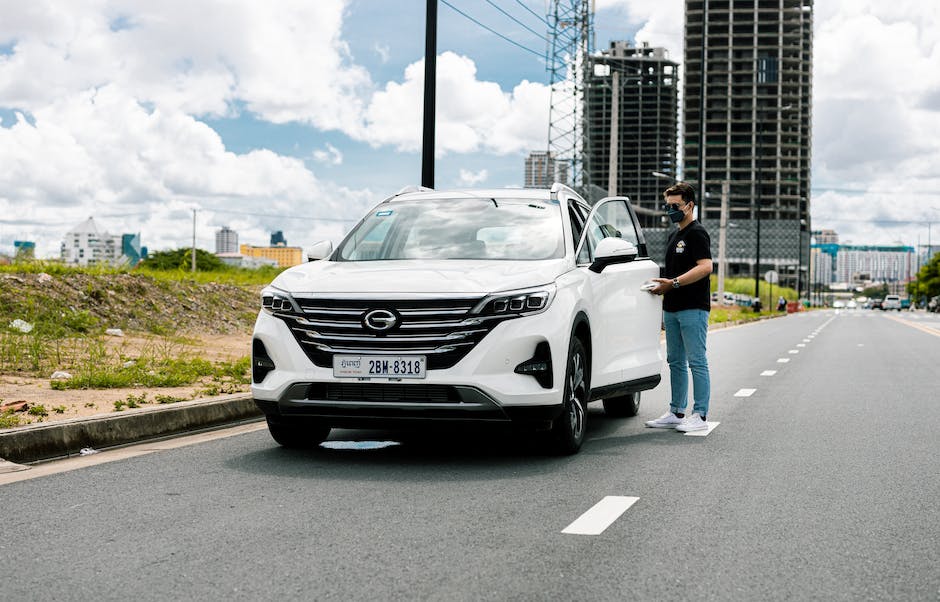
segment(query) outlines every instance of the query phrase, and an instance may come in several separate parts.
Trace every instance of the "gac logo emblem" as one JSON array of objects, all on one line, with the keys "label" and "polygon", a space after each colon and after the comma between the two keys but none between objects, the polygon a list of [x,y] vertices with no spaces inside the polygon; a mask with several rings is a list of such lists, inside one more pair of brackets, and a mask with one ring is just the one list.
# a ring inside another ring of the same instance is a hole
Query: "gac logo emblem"
[{"label": "gac logo emblem", "polygon": [[365,327],[371,330],[379,332],[390,330],[398,323],[398,319],[395,314],[390,311],[382,309],[376,309],[366,313],[363,318],[363,323]]}]

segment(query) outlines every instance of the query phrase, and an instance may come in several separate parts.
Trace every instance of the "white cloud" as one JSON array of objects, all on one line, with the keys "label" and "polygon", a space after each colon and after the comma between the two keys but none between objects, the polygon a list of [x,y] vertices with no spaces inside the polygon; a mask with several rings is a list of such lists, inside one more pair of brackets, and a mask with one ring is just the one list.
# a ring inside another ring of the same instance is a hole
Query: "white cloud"
[{"label": "white cloud", "polygon": [[327,143],[324,149],[318,149],[313,152],[313,158],[318,162],[330,165],[341,165],[343,162],[343,155],[341,151],[331,144]]},{"label": "white cloud", "polygon": [[373,46],[373,49],[378,55],[380,59],[383,64],[388,62],[390,58],[390,49],[388,45],[379,44],[377,41]]},{"label": "white cloud", "polygon": [[[523,81],[509,93],[503,92],[497,83],[477,80],[476,64],[470,59],[448,51],[437,58],[437,88],[436,151],[438,155],[449,152],[464,153],[482,151],[503,154],[544,147],[546,142],[549,105],[549,89],[546,85]],[[414,152],[421,148],[422,131],[424,63],[422,59],[406,67],[404,82],[390,82],[373,96],[365,114],[367,126],[360,136],[374,146],[392,145],[400,150]]]},{"label": "white cloud", "polygon": [[[42,232],[40,255],[54,254],[61,235],[91,214],[110,217],[112,233],[145,231],[143,243],[153,249],[188,245],[191,209],[199,208],[199,221],[221,225],[237,221],[255,238],[254,244],[266,243],[267,237],[258,234],[265,229],[282,229],[309,236],[317,231],[328,232],[353,224],[373,198],[369,191],[353,191],[319,181],[298,159],[281,156],[264,149],[239,155],[226,151],[217,133],[203,123],[177,111],[148,110],[115,84],[64,98],[34,112],[34,125],[21,117],[11,128],[0,128],[0,215],[17,217],[5,227],[26,235]],[[211,233],[202,229],[199,246],[214,248]],[[350,222],[318,221],[310,218],[346,219]]]},{"label": "white cloud", "polygon": [[472,187],[486,181],[488,177],[488,172],[485,168],[477,172],[473,172],[465,169],[460,169],[459,171],[458,186],[465,187]]},{"label": "white cloud", "polygon": [[323,129],[356,130],[363,98],[373,86],[366,70],[352,64],[347,47],[340,37],[344,5],[343,0],[285,0],[276,3],[172,0],[156,3],[140,0],[76,0],[57,4],[54,10],[40,3],[27,3],[28,9],[10,6],[0,28],[0,43],[16,39],[15,54],[0,58],[0,95],[6,104],[31,111],[61,97],[108,83],[118,83],[135,98],[166,110],[176,110],[195,115],[224,115],[232,112],[235,101],[275,124],[299,120]]},{"label": "white cloud", "polygon": [[[940,139],[931,133],[940,131],[940,108],[934,100],[940,87],[940,4],[903,0],[884,2],[873,0],[835,0],[817,5],[814,57],[814,111],[813,182],[818,191],[813,200],[814,227],[830,227],[858,244],[915,243],[919,235],[926,244],[927,230],[925,220],[940,220],[940,194],[932,192],[940,189]],[[847,194],[844,190],[862,190],[864,194]]]}]

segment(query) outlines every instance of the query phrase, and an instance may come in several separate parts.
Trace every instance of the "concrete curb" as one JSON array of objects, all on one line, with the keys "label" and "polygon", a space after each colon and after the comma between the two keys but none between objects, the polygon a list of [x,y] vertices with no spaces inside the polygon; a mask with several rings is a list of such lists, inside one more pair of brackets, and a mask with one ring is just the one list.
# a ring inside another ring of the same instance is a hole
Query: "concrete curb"
[{"label": "concrete curb", "polygon": [[110,414],[0,430],[0,458],[16,463],[26,463],[76,455],[84,448],[101,449],[254,419],[262,417],[250,394],[236,394],[125,411],[119,414]]}]

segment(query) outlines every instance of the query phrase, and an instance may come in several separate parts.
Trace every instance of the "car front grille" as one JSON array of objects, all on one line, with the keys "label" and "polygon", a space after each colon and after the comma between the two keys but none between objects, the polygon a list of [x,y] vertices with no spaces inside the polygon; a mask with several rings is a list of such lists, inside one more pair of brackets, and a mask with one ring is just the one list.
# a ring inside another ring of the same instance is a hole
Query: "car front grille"
[{"label": "car front grille", "polygon": [[[294,336],[312,362],[319,367],[332,368],[333,356],[339,354],[362,355],[426,355],[428,370],[450,368],[468,354],[505,316],[482,316],[469,313],[483,297],[473,297],[397,300],[363,300],[308,298],[294,295],[294,299],[301,313],[289,312],[275,312],[276,316],[284,320]],[[365,326],[365,316],[376,310],[382,310],[395,317],[396,324],[384,332]]]},{"label": "car front grille", "polygon": [[310,385],[306,393],[308,399],[331,401],[357,402],[414,403],[460,403],[461,398],[455,387],[440,385],[414,384],[409,385],[389,383],[378,384],[362,383],[315,383]]}]

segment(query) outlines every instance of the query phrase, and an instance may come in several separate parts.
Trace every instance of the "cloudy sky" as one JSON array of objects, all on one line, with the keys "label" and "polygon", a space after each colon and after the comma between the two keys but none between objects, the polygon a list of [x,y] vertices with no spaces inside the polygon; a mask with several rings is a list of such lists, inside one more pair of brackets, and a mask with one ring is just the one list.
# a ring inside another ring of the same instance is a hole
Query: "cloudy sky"
[{"label": "cloudy sky", "polygon": [[[91,216],[110,233],[138,232],[152,251],[189,245],[195,208],[198,246],[214,251],[214,231],[225,224],[237,230],[243,243],[266,244],[272,230],[283,230],[289,243],[304,246],[320,239],[338,239],[367,208],[406,185],[420,183],[424,13],[423,0],[271,0],[0,0],[0,252],[11,253],[13,240],[36,240],[40,257],[55,255],[64,232]],[[940,3],[930,0],[816,0],[813,179],[813,227],[837,229],[843,241],[858,244],[940,244]],[[520,186],[526,153],[546,146],[549,106],[548,77],[543,60],[546,0],[449,0],[439,8],[436,186]],[[682,62],[683,0],[597,0],[597,46],[602,49],[613,39],[644,41],[669,49],[672,58]],[[469,20],[455,8],[516,42],[511,44]]]}]

